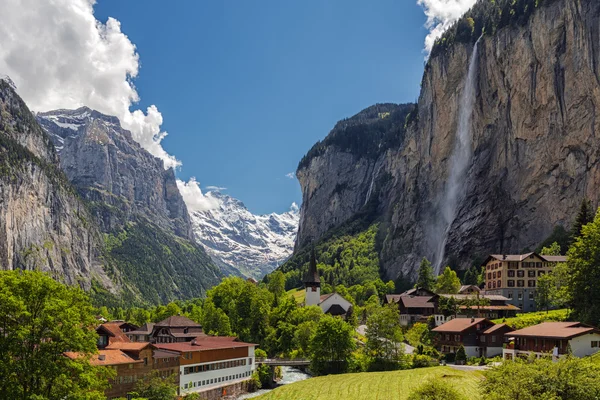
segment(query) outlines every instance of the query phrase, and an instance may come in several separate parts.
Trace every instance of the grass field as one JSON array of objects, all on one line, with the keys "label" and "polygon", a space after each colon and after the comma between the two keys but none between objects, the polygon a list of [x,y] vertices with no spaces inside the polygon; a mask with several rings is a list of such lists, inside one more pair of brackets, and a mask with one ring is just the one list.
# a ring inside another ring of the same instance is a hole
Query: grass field
[{"label": "grass field", "polygon": [[303,289],[292,289],[288,291],[287,292],[288,295],[292,295],[297,303],[300,304],[304,302],[305,300],[305,290]]},{"label": "grass field", "polygon": [[493,320],[493,322],[498,323],[504,322],[516,329],[520,329],[548,321],[565,321],[568,317],[568,310],[564,309],[558,309],[560,310],[555,310],[527,313],[519,314],[515,317],[506,319],[505,321],[502,319]]},{"label": "grass field", "polygon": [[283,386],[256,398],[260,400],[393,400],[405,400],[413,389],[429,379],[442,380],[449,383],[471,400],[481,400],[478,389],[478,383],[483,378],[481,373],[477,371],[460,371],[445,367],[434,367],[399,371],[349,374],[318,377]]}]

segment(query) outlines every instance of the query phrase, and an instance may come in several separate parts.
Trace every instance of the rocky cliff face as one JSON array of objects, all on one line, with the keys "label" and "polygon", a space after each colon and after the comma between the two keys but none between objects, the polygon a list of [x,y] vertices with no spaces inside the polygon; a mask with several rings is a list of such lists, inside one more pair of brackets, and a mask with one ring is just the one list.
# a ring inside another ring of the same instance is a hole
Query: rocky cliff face
[{"label": "rocky cliff face", "polygon": [[84,107],[76,110],[59,110],[37,114],[38,121],[53,140],[60,155],[60,164],[65,173],[81,194],[91,205],[104,231],[109,232],[122,227],[136,215],[149,216],[153,223],[178,235],[193,240],[193,233],[187,209],[177,187],[173,169],[164,169],[162,161],[154,157],[133,140],[129,131],[123,130],[117,117],[107,116]]},{"label": "rocky cliff face", "polygon": [[[484,35],[479,44],[475,85],[476,97],[469,123],[473,151],[456,214],[447,232],[444,262],[465,268],[490,253],[511,253],[534,248],[559,224],[569,226],[583,197],[591,198],[597,206],[600,181],[600,146],[598,113],[600,104],[600,3],[593,0],[559,0],[538,8],[525,23],[507,25],[491,35]],[[377,198],[377,217],[382,223],[380,259],[385,273],[389,278],[413,274],[423,255],[435,260],[440,235],[436,235],[443,206],[442,201],[456,139],[460,101],[474,44],[457,42],[431,58],[426,68],[417,109],[407,120],[407,128],[398,146],[384,149],[374,158],[353,155],[335,146],[327,146],[320,154],[302,162],[298,173],[304,196],[297,246],[302,246],[344,221],[351,220],[360,208],[372,182],[382,181],[369,196]],[[335,187],[353,189],[345,195],[335,195]]]},{"label": "rocky cliff face", "polygon": [[208,211],[194,212],[191,217],[197,241],[202,244],[208,253],[224,272],[234,275],[239,275],[261,279],[265,274],[269,273],[286,260],[292,253],[298,225],[298,208],[294,203],[289,212],[280,214],[258,215],[252,214],[241,201],[218,192],[209,192],[206,196],[211,196],[218,203],[219,207]]},{"label": "rocky cliff face", "polygon": [[70,284],[77,284],[89,289],[93,278],[112,290],[113,284],[106,276],[101,265],[97,260],[101,247],[100,236],[93,226],[92,219],[84,204],[59,168],[57,157],[50,139],[42,130],[24,103],[7,80],[0,79],[0,266],[5,269],[34,269],[48,272],[55,278]]}]

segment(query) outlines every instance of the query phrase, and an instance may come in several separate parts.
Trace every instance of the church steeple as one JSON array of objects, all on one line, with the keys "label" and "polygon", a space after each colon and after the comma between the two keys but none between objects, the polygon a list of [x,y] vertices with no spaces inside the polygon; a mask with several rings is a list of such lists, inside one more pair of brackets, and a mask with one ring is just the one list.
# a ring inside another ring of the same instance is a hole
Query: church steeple
[{"label": "church steeple", "polygon": [[304,282],[306,295],[305,304],[308,305],[318,305],[320,302],[320,279],[317,267],[316,255],[314,246],[311,251],[311,255],[308,270],[304,278]]}]

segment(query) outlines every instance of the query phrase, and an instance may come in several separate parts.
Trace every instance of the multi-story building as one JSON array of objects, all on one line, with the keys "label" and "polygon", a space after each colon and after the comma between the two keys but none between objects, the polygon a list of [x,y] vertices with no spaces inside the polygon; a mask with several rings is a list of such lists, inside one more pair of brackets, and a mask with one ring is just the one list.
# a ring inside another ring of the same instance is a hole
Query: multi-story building
[{"label": "multi-story building", "polygon": [[451,353],[455,353],[461,345],[464,346],[467,357],[493,357],[502,354],[503,345],[505,342],[504,334],[513,330],[512,328],[505,324],[495,324],[489,320],[484,318],[455,318],[433,329],[432,332],[436,333],[435,341],[435,345],[438,350],[444,354]]},{"label": "multi-story building", "polygon": [[228,389],[235,390],[235,385],[248,381],[256,368],[254,351],[256,345],[238,341],[232,337],[218,337],[202,336],[190,342],[168,343],[159,343],[153,344],[156,348],[167,353],[177,354],[179,359],[179,395],[184,395],[195,392],[219,391],[220,393],[227,394]]},{"label": "multi-story building", "polygon": [[600,331],[596,328],[576,322],[546,322],[511,332],[505,334],[508,344],[503,351],[503,359],[513,359],[517,357],[529,357],[532,353],[538,357],[551,356],[556,359],[570,353],[577,357],[581,357],[588,356],[597,352],[600,350]]},{"label": "multi-story building", "polygon": [[485,293],[500,295],[508,298],[508,302],[514,305],[523,311],[528,312],[537,310],[535,302],[535,293],[538,278],[551,271],[557,263],[566,262],[566,256],[542,256],[535,253],[529,253],[521,255],[490,255],[483,264],[485,271]]}]

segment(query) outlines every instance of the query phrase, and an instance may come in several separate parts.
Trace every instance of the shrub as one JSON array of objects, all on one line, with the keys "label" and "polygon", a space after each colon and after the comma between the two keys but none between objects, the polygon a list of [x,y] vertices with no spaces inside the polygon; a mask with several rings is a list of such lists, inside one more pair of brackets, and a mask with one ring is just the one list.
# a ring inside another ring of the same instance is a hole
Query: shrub
[{"label": "shrub", "polygon": [[430,367],[437,364],[435,360],[430,357],[426,355],[423,355],[417,354],[413,356],[413,360],[412,367],[415,368],[419,368]]},{"label": "shrub", "polygon": [[447,384],[438,380],[430,380],[425,383],[414,390],[409,394],[408,400],[465,400],[467,399],[455,389]]},{"label": "shrub", "polygon": [[467,358],[466,353],[464,346],[461,345],[457,351],[456,353],[455,360],[458,363],[463,363],[465,362]]}]

